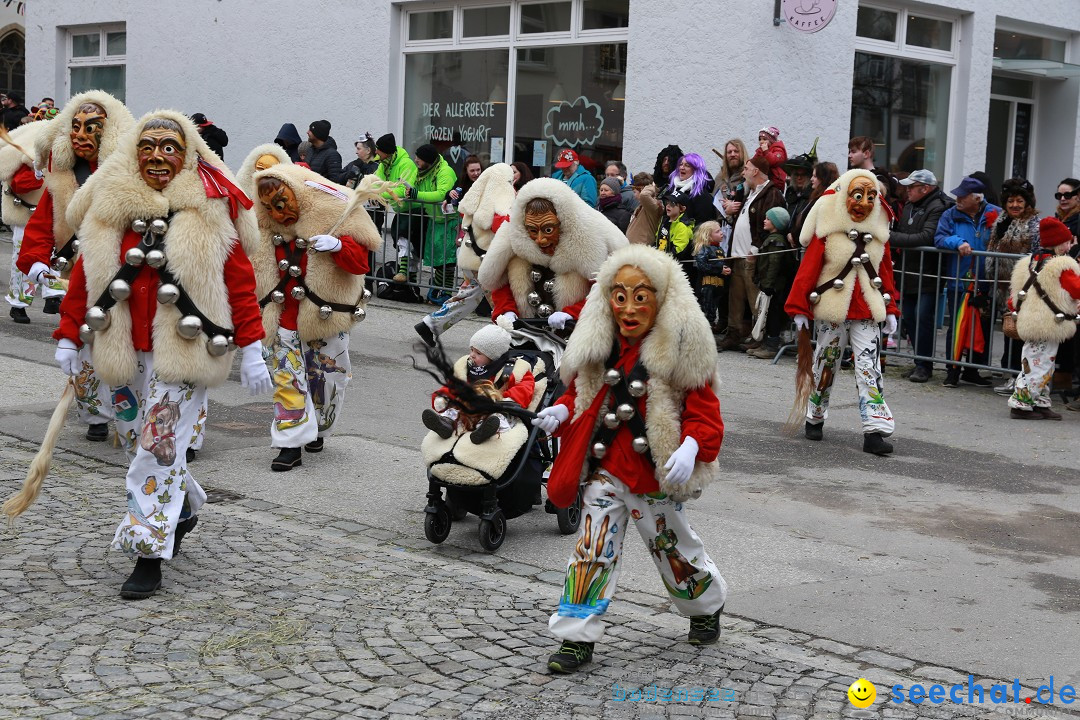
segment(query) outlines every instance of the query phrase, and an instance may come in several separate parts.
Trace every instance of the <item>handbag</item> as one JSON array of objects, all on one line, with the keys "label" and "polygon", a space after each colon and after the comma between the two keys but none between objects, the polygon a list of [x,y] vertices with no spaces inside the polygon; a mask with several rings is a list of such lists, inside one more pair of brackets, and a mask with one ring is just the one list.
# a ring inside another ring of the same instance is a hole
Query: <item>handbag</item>
[{"label": "handbag", "polygon": [[1007,313],[1004,317],[1002,323],[1002,327],[1004,335],[1009,338],[1015,340],[1019,340],[1021,339],[1017,331],[1017,327],[1016,316],[1012,313]]}]

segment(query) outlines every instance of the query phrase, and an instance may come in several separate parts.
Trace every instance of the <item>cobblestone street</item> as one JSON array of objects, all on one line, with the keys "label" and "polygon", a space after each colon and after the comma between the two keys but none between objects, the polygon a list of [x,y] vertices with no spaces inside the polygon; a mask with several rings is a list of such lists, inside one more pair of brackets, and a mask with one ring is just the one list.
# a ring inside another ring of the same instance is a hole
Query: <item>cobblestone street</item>
[{"label": "cobblestone street", "polygon": [[[1003,710],[964,705],[884,705],[891,684],[964,682],[967,674],[727,616],[719,644],[699,650],[685,644],[686,620],[664,610],[618,599],[609,617],[613,624],[588,671],[569,677],[548,675],[544,660],[557,645],[546,631],[546,619],[559,593],[561,574],[448,545],[433,547],[413,527],[389,532],[336,516],[332,507],[317,515],[227,493],[205,509],[177,559],[165,564],[163,590],[151,601],[122,601],[116,591],[130,570],[130,560],[106,549],[113,530],[123,467],[59,449],[42,497],[0,540],[0,716],[24,718],[175,718],[500,717],[529,718],[623,717],[812,718],[1004,718]],[[36,447],[6,436],[0,454],[0,492],[6,497],[17,488]],[[701,688],[730,699],[676,702],[616,700],[618,693],[654,684],[661,688]],[[847,701],[846,687],[861,675],[877,684],[879,702],[868,711],[855,710]],[[1011,709],[1037,718],[1028,705]],[[1056,717],[1079,717],[1055,708]]]}]

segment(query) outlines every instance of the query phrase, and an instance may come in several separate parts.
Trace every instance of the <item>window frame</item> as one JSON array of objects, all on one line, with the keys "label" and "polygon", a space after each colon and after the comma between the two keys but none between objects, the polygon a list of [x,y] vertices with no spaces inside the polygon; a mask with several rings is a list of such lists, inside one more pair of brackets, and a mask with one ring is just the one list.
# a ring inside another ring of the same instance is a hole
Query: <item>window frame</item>
[{"label": "window frame", "polygon": [[[119,66],[124,67],[124,94],[126,97],[126,68],[127,62],[126,41],[125,37],[125,52],[121,55],[108,55],[108,34],[120,31],[126,33],[126,21],[93,25],[69,26],[64,28],[65,34],[65,90],[68,97],[72,96],[72,68],[112,67]],[[74,57],[74,36],[91,35],[96,33],[99,37],[99,51],[97,56]]]}]

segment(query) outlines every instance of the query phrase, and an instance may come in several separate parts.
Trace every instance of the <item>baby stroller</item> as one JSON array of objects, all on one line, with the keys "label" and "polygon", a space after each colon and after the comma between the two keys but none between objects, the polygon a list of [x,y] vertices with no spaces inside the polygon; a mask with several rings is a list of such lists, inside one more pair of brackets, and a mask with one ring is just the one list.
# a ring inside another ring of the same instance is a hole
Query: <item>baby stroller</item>
[{"label": "baby stroller", "polygon": [[[473,444],[467,432],[444,439],[431,431],[420,444],[429,486],[424,526],[426,539],[438,545],[448,537],[453,521],[461,521],[470,513],[480,516],[479,543],[488,552],[498,549],[505,539],[506,521],[529,512],[540,495],[545,473],[557,453],[557,441],[519,418],[512,428],[480,445]],[[535,389],[528,409],[532,414],[553,403],[563,391],[556,371],[566,340],[549,330],[545,320],[518,320],[512,333],[511,361],[522,360],[528,364],[535,379]],[[575,534],[580,526],[580,499],[567,509],[557,509],[548,501],[545,509],[556,516],[561,534]]]}]

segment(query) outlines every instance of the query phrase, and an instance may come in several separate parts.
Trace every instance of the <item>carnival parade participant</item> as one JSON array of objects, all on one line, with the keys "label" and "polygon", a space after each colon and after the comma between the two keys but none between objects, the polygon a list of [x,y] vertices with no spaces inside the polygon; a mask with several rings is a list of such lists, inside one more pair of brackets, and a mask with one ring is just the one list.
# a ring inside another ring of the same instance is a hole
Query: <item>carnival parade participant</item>
[{"label": "carnival parade participant", "polygon": [[0,181],[3,185],[1,203],[3,221],[12,229],[12,240],[11,273],[8,293],[5,298],[11,307],[9,315],[18,324],[30,323],[26,310],[33,302],[36,288],[40,287],[41,295],[47,304],[56,305],[63,296],[63,290],[58,279],[49,280],[39,286],[30,282],[26,274],[18,269],[17,262],[26,224],[44,192],[43,179],[35,170],[32,155],[36,137],[46,126],[46,121],[36,121],[19,127],[10,134],[11,143],[0,147]]},{"label": "carnival parade participant", "polygon": [[631,520],[646,543],[675,608],[691,618],[688,640],[692,645],[716,642],[727,585],[685,516],[684,503],[718,475],[717,459],[724,428],[717,396],[716,349],[711,329],[679,264],[663,252],[641,245],[632,245],[617,251],[603,264],[563,356],[560,373],[569,390],[552,406],[541,411],[533,424],[560,437],[561,445],[548,481],[548,496],[557,507],[570,506],[583,482],[581,531],[568,565],[562,598],[548,625],[551,631],[564,642],[549,659],[550,670],[567,673],[592,659],[594,644],[604,635],[603,618],[614,595],[625,534]]},{"label": "carnival parade participant", "polygon": [[[800,332],[796,407],[792,409],[793,416],[805,402],[805,435],[809,440],[821,441],[835,372],[846,347],[852,348],[864,439],[863,451],[879,455],[891,453],[894,447],[883,439],[893,434],[895,423],[884,397],[880,358],[882,324],[886,335],[895,332],[899,314],[894,298],[898,295],[894,284],[891,256],[887,245],[890,220],[874,174],[857,168],[844,173],[812,208],[803,226],[800,241],[806,249],[785,306]],[[809,359],[809,319],[813,317],[818,340],[812,361],[812,381]]]},{"label": "carnival parade participant", "polygon": [[562,330],[568,320],[577,319],[588,293],[592,277],[610,253],[629,244],[625,236],[600,212],[590,207],[571,189],[559,180],[540,178],[530,182],[520,190],[510,212],[510,220],[504,223],[496,234],[480,268],[478,278],[484,289],[492,293],[493,317],[506,316],[510,321],[520,318],[545,318],[552,329]]},{"label": "carnival parade participant", "polygon": [[1077,302],[1080,298],[1080,265],[1067,253],[1074,241],[1072,233],[1059,219],[1050,217],[1039,221],[1039,247],[1035,252],[1017,260],[1011,278],[1008,308],[1015,319],[1015,333],[1024,343],[1021,355],[1021,370],[1008,403],[1011,419],[1042,419],[1061,420],[1062,416],[1051,409],[1051,384],[1059,345],[1073,337],[1080,318]]},{"label": "carnival parade participant", "polygon": [[[133,123],[133,116],[120,101],[102,90],[76,94],[37,137],[34,150],[37,166],[44,176],[45,189],[26,227],[16,266],[35,284],[49,284],[59,290],[58,280],[70,273],[80,246],[73,227],[66,217],[73,195],[111,154]],[[75,382],[80,420],[88,425],[86,436],[90,441],[105,441],[108,437],[108,423],[115,415],[109,390],[94,372],[88,348],[79,357]],[[46,300],[44,312],[49,315],[59,313],[60,297],[55,295]]]},{"label": "carnival parade participant", "polygon": [[80,347],[89,352],[101,380],[114,388],[119,429],[137,433],[138,444],[126,476],[127,505],[111,546],[137,558],[135,569],[121,588],[121,597],[136,599],[152,596],[161,585],[161,561],[173,558],[184,535],[194,527],[206,495],[187,467],[186,450],[204,425],[207,388],[224,383],[231,369],[234,347],[242,347],[241,382],[253,395],[270,391],[271,381],[262,356],[262,330],[251,265],[237,238],[254,227],[249,200],[233,183],[231,174],[210,150],[185,114],[160,110],[142,117],[116,144],[114,153],[72,198],[65,221],[82,237],[81,254],[75,264],[56,333],[58,364],[71,376],[78,371]]},{"label": "carnival parade participant", "polygon": [[349,352],[349,331],[354,323],[364,318],[367,293],[363,278],[369,267],[369,252],[381,247],[382,237],[361,204],[367,200],[379,200],[382,182],[369,175],[355,191],[330,182],[308,169],[281,162],[253,175],[258,201],[256,211],[262,237],[259,249],[251,253],[266,335],[267,357],[274,379],[274,418],[271,425],[272,447],[280,449],[270,468],[275,471],[288,471],[302,464],[302,449],[318,454],[343,406],[346,388],[352,376]]}]

